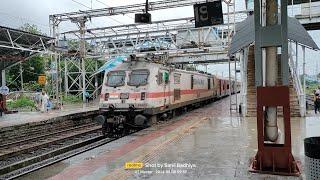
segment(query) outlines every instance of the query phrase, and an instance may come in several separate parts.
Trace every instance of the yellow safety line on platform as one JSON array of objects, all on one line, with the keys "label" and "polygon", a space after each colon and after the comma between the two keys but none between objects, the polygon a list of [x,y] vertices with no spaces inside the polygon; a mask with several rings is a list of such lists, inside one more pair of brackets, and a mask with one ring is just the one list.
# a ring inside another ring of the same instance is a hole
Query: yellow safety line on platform
[{"label": "yellow safety line on platform", "polygon": [[[147,151],[145,152],[147,153],[142,154],[130,162],[140,162],[144,163],[148,162],[153,159],[167,148],[169,144],[177,142],[181,140],[185,135],[189,134],[194,131],[195,131],[196,127],[197,129],[201,123],[209,119],[208,117],[204,117],[200,119],[200,120],[193,123],[189,126],[181,130],[179,130],[177,134],[169,139],[158,145]],[[109,180],[120,179],[118,180],[126,179],[135,171],[133,170],[127,170],[123,168],[119,168],[115,170],[111,173],[102,179]]]}]

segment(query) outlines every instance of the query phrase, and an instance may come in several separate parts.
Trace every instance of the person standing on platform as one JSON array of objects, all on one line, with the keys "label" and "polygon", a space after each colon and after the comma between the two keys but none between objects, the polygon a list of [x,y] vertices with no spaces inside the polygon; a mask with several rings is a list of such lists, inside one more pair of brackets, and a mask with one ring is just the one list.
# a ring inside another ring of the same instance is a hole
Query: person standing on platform
[{"label": "person standing on platform", "polygon": [[42,92],[41,101],[41,112],[43,113],[44,112],[48,112],[48,109],[47,105],[48,107],[48,102],[49,98],[45,91]]},{"label": "person standing on platform", "polygon": [[320,93],[320,85],[315,91],[315,95],[317,96],[318,95],[319,97]]},{"label": "person standing on platform", "polygon": [[315,113],[316,115],[318,111],[320,114],[320,85],[317,90],[314,91],[314,107]]},{"label": "person standing on platform", "polygon": [[40,110],[41,108],[41,92],[39,92],[38,89],[35,95],[35,101],[37,110]]},{"label": "person standing on platform", "polygon": [[90,95],[87,91],[86,91],[84,95],[85,95],[86,101],[86,103],[89,103]]}]

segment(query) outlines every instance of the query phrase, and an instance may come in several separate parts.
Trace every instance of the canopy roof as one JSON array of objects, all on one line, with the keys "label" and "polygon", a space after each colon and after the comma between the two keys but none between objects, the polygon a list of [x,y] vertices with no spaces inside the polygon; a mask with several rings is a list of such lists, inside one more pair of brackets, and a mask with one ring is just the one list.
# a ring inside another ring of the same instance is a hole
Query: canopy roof
[{"label": "canopy roof", "polygon": [[53,38],[38,34],[35,34],[20,30],[2,26],[0,26],[0,61],[4,64],[6,64],[2,66],[2,68],[6,68],[6,67],[17,62],[22,61],[31,56],[37,53],[46,51],[49,45],[49,41],[53,39]]},{"label": "canopy roof", "polygon": [[[228,54],[233,54],[246,47],[253,43],[255,41],[254,16],[252,15],[247,18],[243,21],[236,25],[236,32],[232,39]],[[306,30],[300,23],[297,19],[290,17],[288,17],[288,39],[297,42],[302,45],[315,50],[319,50],[319,48],[312,38]]]}]

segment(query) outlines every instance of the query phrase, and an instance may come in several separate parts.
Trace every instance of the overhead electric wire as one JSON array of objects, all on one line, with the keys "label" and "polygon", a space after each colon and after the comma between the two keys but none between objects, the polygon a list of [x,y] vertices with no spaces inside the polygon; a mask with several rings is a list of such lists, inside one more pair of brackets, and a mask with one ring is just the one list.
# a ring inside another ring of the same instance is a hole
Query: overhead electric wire
[{"label": "overhead electric wire", "polygon": [[[121,24],[125,24],[124,23],[117,20],[109,16],[108,18],[112,19],[112,20]],[[107,7],[111,7],[109,6],[103,2],[102,2],[98,0],[95,0],[98,2],[106,6]],[[129,15],[128,17],[130,17]]]},{"label": "overhead electric wire", "polygon": [[[85,7],[89,9],[92,9],[92,6],[91,8],[84,4],[74,0],[71,0],[74,2]],[[124,23],[117,20],[111,17],[109,17],[110,19],[120,24],[124,24]],[[101,3],[105,5],[103,2],[99,2]]]},{"label": "overhead electric wire", "polygon": [[71,0],[74,2],[85,7],[89,9],[93,9],[84,4],[74,0]]},{"label": "overhead electric wire", "polygon": [[[112,7],[110,6],[105,3],[100,1],[101,0],[95,0],[98,2],[106,6],[107,7]],[[126,14],[123,14],[126,16],[132,19],[134,19],[134,18]]]}]

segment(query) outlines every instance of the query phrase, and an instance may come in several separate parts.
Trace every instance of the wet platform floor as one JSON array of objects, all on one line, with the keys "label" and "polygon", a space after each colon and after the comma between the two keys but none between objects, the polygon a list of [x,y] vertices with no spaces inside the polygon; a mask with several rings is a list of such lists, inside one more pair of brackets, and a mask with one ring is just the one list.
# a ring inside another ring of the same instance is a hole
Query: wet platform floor
[{"label": "wet platform floor", "polygon": [[[256,174],[248,172],[249,160],[257,153],[256,118],[242,118],[235,114],[230,114],[228,107],[229,100],[225,99],[175,118],[169,122],[164,123],[125,137],[95,149],[32,173],[22,177],[19,179],[122,179],[157,179],[161,180],[168,179],[280,179],[302,179],[304,176],[302,169],[302,177],[289,177],[281,176]],[[296,160],[300,160],[303,168],[304,160],[303,139],[307,137],[320,135],[320,116],[315,116],[304,118],[291,118],[292,134],[292,150]],[[139,170],[126,170],[123,165],[127,162],[140,162],[144,163],[144,167]]]},{"label": "wet platform floor", "polygon": [[2,114],[4,115],[0,117],[0,128],[10,127],[12,126],[21,125],[29,123],[34,123],[38,122],[45,121],[59,117],[67,116],[68,115],[80,113],[93,111],[97,111],[98,109],[98,104],[96,103],[91,103],[89,104],[73,104],[65,106],[62,109],[58,110],[50,110],[47,112],[42,113],[38,111],[34,112],[20,112],[13,114]]}]

